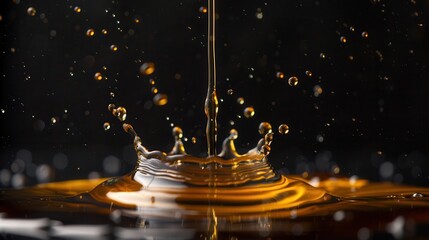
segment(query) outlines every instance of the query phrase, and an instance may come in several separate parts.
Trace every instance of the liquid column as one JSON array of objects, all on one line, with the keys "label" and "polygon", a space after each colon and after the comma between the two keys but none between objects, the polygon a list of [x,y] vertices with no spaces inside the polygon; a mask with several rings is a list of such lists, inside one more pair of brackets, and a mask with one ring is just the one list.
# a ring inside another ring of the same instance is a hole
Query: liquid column
[{"label": "liquid column", "polygon": [[207,34],[208,38],[207,46],[208,44],[208,84],[207,95],[205,101],[205,113],[207,117],[206,132],[207,144],[208,152],[207,150],[208,156],[216,155],[217,129],[218,100],[216,94],[216,72],[215,49],[215,0],[208,0],[208,30]]}]

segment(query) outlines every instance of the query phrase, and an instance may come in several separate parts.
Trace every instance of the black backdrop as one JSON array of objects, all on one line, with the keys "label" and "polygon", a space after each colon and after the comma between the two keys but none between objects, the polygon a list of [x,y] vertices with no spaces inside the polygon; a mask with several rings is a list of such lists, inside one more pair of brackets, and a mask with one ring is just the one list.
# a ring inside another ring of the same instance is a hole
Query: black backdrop
[{"label": "black backdrop", "polygon": [[[325,173],[329,175],[350,176],[415,184],[428,185],[429,168],[429,136],[428,65],[429,61],[428,15],[429,1],[344,1],[338,0],[238,1],[218,1],[217,39],[218,95],[221,100],[219,139],[224,138],[231,127],[239,130],[238,151],[244,152],[257,143],[259,121],[269,121],[275,129],[281,123],[289,124],[290,134],[283,136],[276,134],[270,159],[276,169],[288,174]],[[205,117],[203,111],[206,83],[206,15],[199,10],[207,1],[11,1],[1,1],[1,96],[0,109],[1,133],[0,168],[1,186],[30,185],[38,182],[123,174],[132,169],[135,160],[130,137],[122,131],[120,122],[107,111],[107,104],[112,103],[126,107],[128,114],[127,122],[132,123],[148,148],[167,151],[172,147],[171,124],[181,126],[187,138],[196,137],[197,143],[186,142],[189,153],[202,156],[206,149],[204,137]],[[168,95],[169,103],[164,107],[153,106],[149,78],[154,78],[159,91]],[[157,71],[150,77],[139,74],[139,67],[144,62],[155,62]],[[254,106],[256,113],[252,119],[239,118],[246,106]],[[295,87],[288,86],[286,79],[297,75],[300,83]],[[312,89],[318,84],[324,92],[316,97]],[[94,80],[95,72],[101,72],[106,79],[99,81]],[[92,38],[85,35],[90,27],[96,32]],[[35,17],[26,13],[30,6],[36,10]],[[110,122],[111,130],[103,130],[103,122]],[[236,103],[237,97],[245,98],[244,106]],[[278,71],[285,73],[285,79],[275,78]],[[112,43],[119,48],[115,53],[109,49]],[[340,170],[339,175],[332,172],[337,166]],[[341,35],[347,39],[346,44],[340,41]],[[306,69],[314,74],[306,77]],[[229,89],[234,90],[232,95],[226,94]],[[365,30],[369,37],[361,37]],[[73,9],[80,6],[79,14]]]}]

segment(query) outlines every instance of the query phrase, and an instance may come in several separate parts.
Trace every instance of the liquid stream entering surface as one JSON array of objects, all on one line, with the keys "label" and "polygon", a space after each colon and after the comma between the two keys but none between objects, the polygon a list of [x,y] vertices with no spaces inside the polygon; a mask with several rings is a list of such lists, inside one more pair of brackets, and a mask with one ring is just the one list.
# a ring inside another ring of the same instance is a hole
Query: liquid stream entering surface
[{"label": "liquid stream entering surface", "polygon": [[[94,217],[96,222],[105,223],[111,220],[117,225],[137,228],[152,229],[169,229],[191,228],[203,233],[203,238],[216,239],[221,232],[235,233],[252,232],[257,231],[260,237],[267,237],[273,233],[295,232],[290,228],[285,227],[285,222],[294,221],[302,223],[301,233],[317,232],[327,224],[333,223],[332,218],[324,223],[323,218],[332,216],[339,212],[353,212],[354,216],[351,225],[378,228],[357,221],[375,216],[380,212],[384,213],[377,225],[386,226],[398,216],[407,216],[422,224],[429,224],[429,220],[426,216],[429,212],[429,189],[425,188],[395,185],[390,183],[370,183],[365,180],[342,178],[330,178],[315,181],[298,177],[282,175],[273,170],[267,159],[273,137],[270,123],[261,123],[259,130],[261,138],[255,147],[244,154],[240,154],[236,151],[234,143],[238,136],[237,131],[231,130],[230,135],[223,141],[222,152],[216,153],[218,100],[216,94],[215,27],[215,0],[208,0],[208,85],[204,111],[207,117],[206,131],[207,145],[207,158],[198,158],[187,154],[182,141],[183,131],[176,126],[173,130],[175,144],[171,152],[150,151],[142,145],[142,141],[131,125],[124,123],[124,130],[132,135],[137,156],[135,169],[125,176],[107,179],[79,180],[46,184],[20,190],[0,190],[0,211],[12,217],[49,217],[72,223],[81,221],[80,215]],[[110,104],[109,109],[116,117],[123,110]],[[7,225],[0,214],[0,231]],[[349,233],[343,231],[345,235],[337,235],[350,237]],[[131,223],[123,219],[133,219]],[[180,225],[171,225],[178,221]],[[200,236],[194,233],[190,237]],[[125,120],[125,114],[121,119]]]}]

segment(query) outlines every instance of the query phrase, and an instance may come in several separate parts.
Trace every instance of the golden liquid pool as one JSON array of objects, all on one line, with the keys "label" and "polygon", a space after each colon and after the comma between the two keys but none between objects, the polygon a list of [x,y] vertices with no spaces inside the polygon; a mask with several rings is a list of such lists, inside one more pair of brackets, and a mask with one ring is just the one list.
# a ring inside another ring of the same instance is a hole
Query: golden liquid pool
[{"label": "golden liquid pool", "polygon": [[[242,155],[235,150],[234,142],[238,133],[232,129],[229,137],[225,139],[221,153],[216,154],[218,100],[216,94],[215,27],[215,0],[209,0],[208,5],[208,85],[205,109],[207,118],[206,133],[208,149],[206,158],[197,158],[187,154],[181,140],[183,134],[180,128],[174,128],[175,146],[169,154],[158,151],[149,151],[143,146],[140,138],[129,124],[124,124],[124,129],[133,136],[138,160],[133,171],[124,176],[107,179],[78,180],[45,184],[19,190],[6,189],[0,191],[0,214],[0,236],[15,239],[19,236],[47,238],[54,237],[118,239],[283,239],[289,237],[307,239],[363,239],[393,237],[400,238],[428,237],[429,233],[423,229],[429,229],[429,188],[397,185],[390,183],[371,183],[365,180],[350,178],[306,178],[280,175],[270,165],[267,157],[273,137],[271,125],[262,122],[259,130],[262,137],[255,148]],[[108,109],[122,121],[126,121],[126,109],[112,105]],[[292,77],[289,81],[290,86],[298,84],[298,78]],[[280,132],[287,133],[290,128],[286,125],[281,125]],[[144,67],[144,71],[155,71],[153,64]],[[167,104],[167,97],[161,105]]]}]

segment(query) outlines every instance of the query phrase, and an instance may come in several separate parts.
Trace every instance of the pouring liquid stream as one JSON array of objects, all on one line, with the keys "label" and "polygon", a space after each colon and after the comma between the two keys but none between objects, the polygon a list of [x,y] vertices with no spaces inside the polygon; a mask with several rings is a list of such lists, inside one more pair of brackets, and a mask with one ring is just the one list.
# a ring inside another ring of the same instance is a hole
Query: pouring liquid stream
[{"label": "pouring liquid stream", "polygon": [[[342,178],[336,179],[322,179],[316,182],[296,176],[287,177],[278,173],[272,168],[267,159],[273,139],[272,126],[266,122],[261,123],[259,127],[260,139],[256,146],[243,155],[236,151],[234,142],[238,137],[238,132],[232,129],[229,136],[223,141],[222,150],[218,155],[216,150],[217,138],[217,116],[219,109],[216,88],[215,21],[215,0],[209,0],[207,13],[208,21],[207,43],[208,67],[208,85],[204,108],[207,119],[206,128],[207,150],[207,158],[199,158],[187,154],[182,140],[183,132],[179,127],[173,127],[174,147],[170,152],[152,151],[143,146],[142,140],[130,124],[124,123],[124,130],[132,135],[138,159],[134,170],[124,176],[107,179],[89,180],[79,180],[41,185],[21,190],[0,190],[0,212],[12,213],[19,212],[29,213],[76,212],[91,212],[98,215],[111,215],[117,211],[123,216],[150,221],[176,220],[192,222],[192,227],[200,228],[208,227],[206,232],[209,239],[217,239],[221,223],[226,221],[230,224],[243,223],[254,223],[263,228],[272,228],[272,219],[279,220],[323,216],[346,210],[358,212],[365,208],[370,212],[372,208],[380,210],[417,208],[428,209],[429,189],[394,185],[389,183],[370,183],[364,180]],[[108,109],[123,122],[126,118],[126,109],[111,104]],[[202,219],[207,220],[207,224],[201,227],[197,222]]]}]

